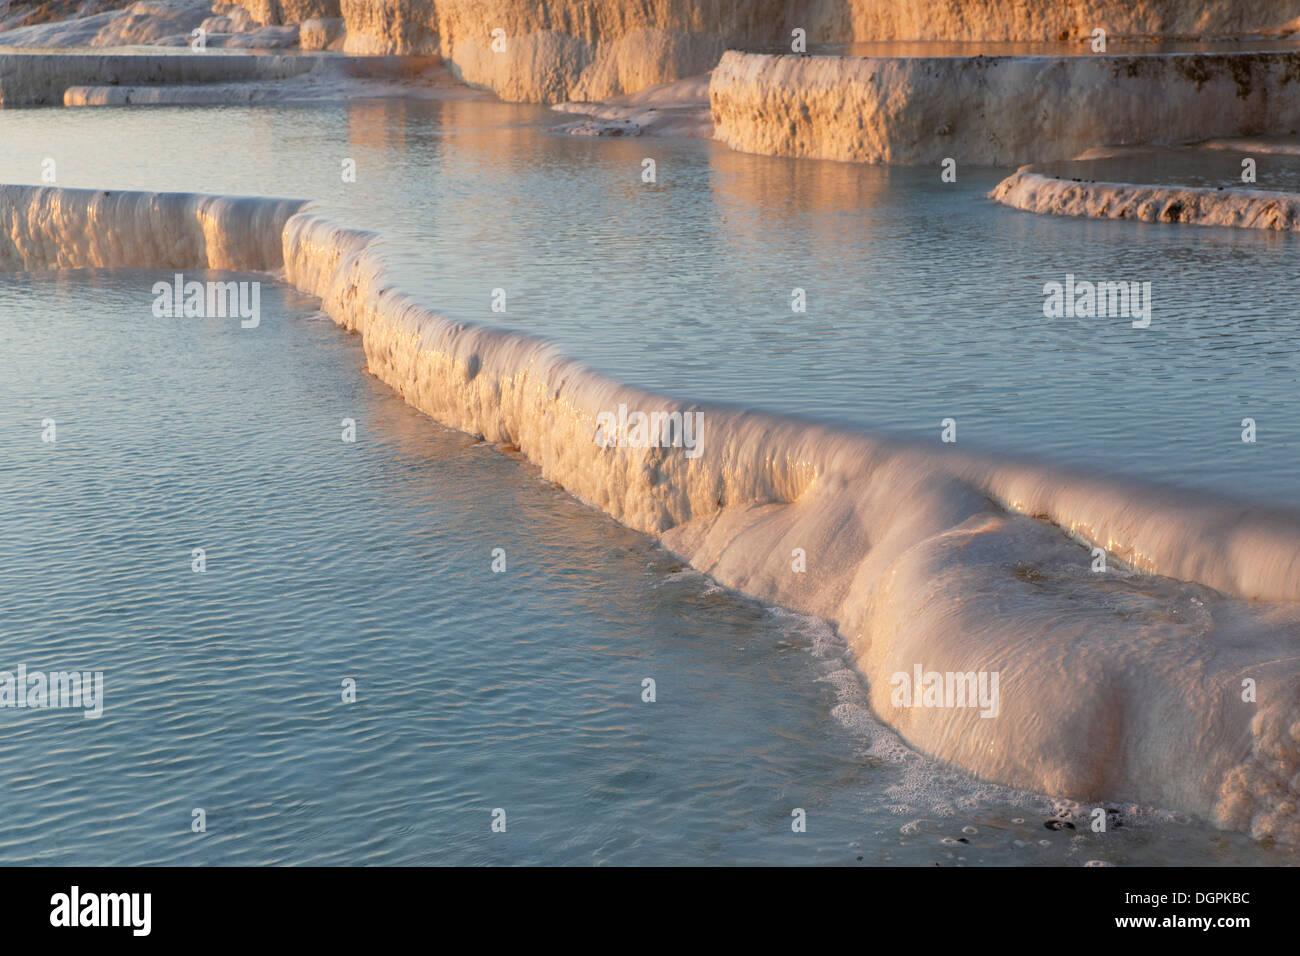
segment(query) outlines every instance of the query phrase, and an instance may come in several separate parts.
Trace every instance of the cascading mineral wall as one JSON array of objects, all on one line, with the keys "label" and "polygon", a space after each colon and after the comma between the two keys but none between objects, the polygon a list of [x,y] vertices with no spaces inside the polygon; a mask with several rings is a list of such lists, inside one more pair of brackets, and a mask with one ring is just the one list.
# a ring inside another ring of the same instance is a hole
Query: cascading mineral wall
[{"label": "cascading mineral wall", "polygon": [[278,55],[204,54],[144,54],[125,56],[110,54],[0,54],[0,107],[48,105],[62,105],[66,89],[76,86],[99,85],[139,85],[209,83],[283,79],[303,74],[316,68],[319,61],[313,57]]},{"label": "cascading mineral wall", "polygon": [[[1192,812],[1259,836],[1300,843],[1296,806],[1300,764],[1300,664],[1293,652],[1300,622],[1300,514],[931,445],[906,443],[761,412],[686,403],[627,386],[583,367],[540,338],[452,320],[423,307],[394,285],[371,234],[340,227],[290,201],[8,186],[0,188],[0,268],[277,268],[342,326],[360,334],[369,371],[415,407],[450,426],[518,447],[547,477],[631,527],[652,534],[724,585],[834,622],[850,645],[876,713],[915,746],[991,781],[1080,799],[1116,798]],[[991,714],[968,707],[902,707],[892,697],[892,676],[914,669],[999,674],[1001,695]],[[620,407],[703,416],[697,457],[672,446],[596,442],[598,416]],[[1105,546],[1116,562],[1114,573],[1092,573],[1089,544]],[[1239,696],[1245,677],[1259,684],[1258,702]],[[791,568],[793,548],[807,551],[806,569]]]},{"label": "cascading mineral wall", "polygon": [[[312,23],[307,42],[316,49],[332,43],[337,32],[345,28],[344,49],[359,54],[440,54],[468,82],[490,88],[505,99],[523,101],[600,100],[709,71],[725,49],[789,49],[792,29],[804,29],[809,44],[889,40],[1010,41],[1079,40],[1099,27],[1113,36],[1195,37],[1237,34],[1300,25],[1300,0],[1218,0],[1200,4],[1185,0],[884,0],[530,0],[238,0],[233,5],[213,4],[218,11],[241,5],[256,22],[268,25]],[[132,4],[110,24],[91,17],[63,21],[59,29],[22,42],[105,45],[146,42],[186,35],[208,9],[203,0],[188,0],[189,19],[175,20],[179,8],[147,3]],[[50,14],[67,14],[72,9],[54,5]]]},{"label": "cascading mineral wall", "polygon": [[437,3],[395,0],[375,4],[357,0],[343,0],[342,7],[348,30],[345,49],[355,52],[440,52],[466,82],[489,87],[506,100],[554,102],[569,99],[600,99],[709,71],[728,44],[773,43],[788,35],[786,4],[767,2],[746,3],[655,0],[637,4],[561,0],[521,3],[510,0],[441,0]]},{"label": "cascading mineral wall", "polygon": [[[542,339],[453,321],[423,307],[396,288],[374,248],[376,238],[303,213],[286,224],[285,275],[298,288],[318,297],[336,322],[361,335],[369,371],[418,409],[453,427],[516,446],[550,479],[631,527],[650,533],[727,586],[834,622],[849,642],[876,712],[917,747],[990,780],[1040,791],[1094,799],[1109,795],[1188,810],[1258,835],[1300,842],[1295,774],[1300,765],[1300,664],[1276,650],[1300,633],[1300,613],[1289,603],[1252,609],[1192,582],[1204,582],[1228,594],[1289,602],[1300,596],[1300,519],[1125,481],[1063,473],[1019,462],[943,453],[762,413],[684,403],[619,384],[568,359]],[[892,697],[893,677],[919,666],[935,671],[999,673],[1002,683],[999,712],[987,719],[969,708],[901,709]],[[606,447],[594,440],[600,415],[620,406],[703,416],[705,453],[694,459],[673,448]],[[1061,529],[1162,576],[1136,588],[1127,578],[1090,573],[1082,548]],[[1270,686],[1268,703],[1245,709],[1238,693],[1244,676]],[[790,567],[794,547],[816,556],[804,573]]]},{"label": "cascading mineral wall", "polygon": [[1083,183],[1053,178],[1023,167],[995,187],[990,196],[1001,203],[1024,211],[1054,215],[1263,229],[1277,231],[1293,231],[1300,227],[1300,195],[1249,189],[1222,189],[1095,182]]},{"label": "cascading mineral wall", "polygon": [[1103,0],[849,0],[841,3],[812,3],[816,6],[846,9],[854,40],[912,40],[1029,41],[1078,39],[1089,36],[1095,28],[1104,29],[1111,36],[1193,37],[1274,30],[1300,17],[1300,4],[1290,0]]},{"label": "cascading mineral wall", "polygon": [[[359,53],[440,53],[468,82],[489,87],[508,100],[546,101],[602,99],[708,71],[726,47],[749,49],[788,47],[793,28],[805,29],[810,44],[879,40],[979,40],[1038,41],[1082,38],[1098,27],[1113,35],[1203,36],[1273,29],[1300,17],[1298,0],[1222,0],[1202,4],[1173,0],[974,0],[958,4],[944,0],[648,0],[634,4],[616,0],[341,0],[341,13],[347,24],[346,50]],[[504,50],[492,50],[492,32],[504,30]],[[246,0],[263,6],[270,0]]]},{"label": "cascading mineral wall", "polygon": [[0,185],[0,271],[102,268],[195,268],[258,271],[273,271],[282,267],[281,233],[287,220],[306,204],[301,200]]},{"label": "cascading mineral wall", "polygon": [[402,55],[439,53],[437,13],[432,2],[418,2],[414,0],[341,0],[340,7],[346,30],[344,48],[347,52],[364,55],[389,53]]},{"label": "cascading mineral wall", "polygon": [[1172,142],[1209,137],[1290,133],[1300,129],[1300,52],[1121,56],[910,58],[853,58],[750,54],[728,51],[712,74],[710,98],[717,139],[738,150],[765,154],[906,165],[936,164],[951,156],[959,164],[1003,166],[1070,158],[1093,146]]},{"label": "cascading mineral wall", "polygon": [[310,19],[341,18],[340,0],[237,0],[233,5],[240,6],[246,9],[256,22],[265,25],[300,24]]}]

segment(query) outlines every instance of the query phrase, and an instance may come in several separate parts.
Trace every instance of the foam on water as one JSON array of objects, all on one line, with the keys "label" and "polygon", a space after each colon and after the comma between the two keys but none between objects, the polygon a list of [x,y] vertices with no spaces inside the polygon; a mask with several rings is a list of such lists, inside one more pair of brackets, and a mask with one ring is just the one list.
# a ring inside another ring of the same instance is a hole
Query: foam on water
[{"label": "foam on water", "polygon": [[[726,586],[833,623],[847,640],[854,664],[868,682],[870,707],[909,743],[995,783],[1082,800],[1108,799],[1171,807],[1287,842],[1300,842],[1296,811],[1300,759],[1300,608],[1300,514],[1248,506],[1224,499],[911,443],[723,405],[689,403],[623,385],[568,358],[544,339],[446,319],[394,287],[372,233],[348,229],[285,201],[228,200],[179,194],[119,193],[8,186],[0,194],[4,227],[0,264],[12,269],[123,265],[278,267],[342,326],[361,335],[370,372],[436,421],[516,448],[579,499],[650,535]],[[927,671],[1000,673],[1000,708],[991,720],[974,708],[899,708],[891,702],[891,675]],[[624,405],[633,410],[703,414],[702,455],[689,458],[680,447],[607,447],[596,440],[598,416]],[[1114,563],[1143,573],[1092,573],[1092,546],[1105,547]],[[1241,701],[1244,679],[1258,684],[1258,703]],[[795,548],[807,552],[806,572],[791,569]]]}]

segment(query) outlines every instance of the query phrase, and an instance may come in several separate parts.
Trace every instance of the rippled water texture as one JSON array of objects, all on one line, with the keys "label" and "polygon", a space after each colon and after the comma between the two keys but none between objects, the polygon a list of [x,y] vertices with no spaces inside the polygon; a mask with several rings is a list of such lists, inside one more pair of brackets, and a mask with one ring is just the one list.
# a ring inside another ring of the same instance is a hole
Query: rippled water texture
[{"label": "rippled water texture", "polygon": [[[1127,826],[1105,837],[1044,827],[1058,806],[950,774],[909,752],[868,716],[861,687],[824,624],[768,609],[719,589],[650,543],[541,481],[521,459],[432,423],[362,372],[359,346],[290,291],[267,285],[256,331],[222,319],[156,319],[149,313],[152,274],[0,277],[0,336],[7,372],[0,380],[0,668],[103,670],[105,715],[92,721],[75,712],[0,710],[0,812],[6,821],[0,861],[57,863],[804,862],[893,863],[1278,862],[1280,853],[1171,815],[1122,807]],[[794,836],[789,813],[806,809],[809,832]],[[507,810],[507,833],[490,833],[491,810]],[[341,703],[342,679],[357,680],[358,702]],[[190,832],[193,809],[206,810],[208,833]],[[492,548],[506,550],[507,572],[490,571]],[[357,442],[342,442],[342,418],[357,421]],[[207,571],[190,570],[194,547],[206,549]],[[56,420],[56,443],[40,441],[44,418]],[[644,678],[656,680],[656,702],[641,702]]]},{"label": "rippled water texture", "polygon": [[[0,710],[1,862],[568,863],[1280,863],[1295,855],[1155,809],[1117,807],[1124,825],[1103,836],[1044,825],[1071,806],[982,784],[917,757],[868,715],[862,686],[826,625],[738,598],[539,478],[520,457],[439,427],[364,373],[360,347],[301,296],[267,281],[258,330],[220,319],[154,319],[150,273],[0,276],[0,668],[104,670],[105,715]],[[554,337],[573,355],[636,385],[937,439],[941,417],[957,418],[961,443],[1290,504],[1300,486],[1291,238],[1029,216],[983,198],[1004,171],[961,169],[954,185],[931,170],[892,170],[741,155],[704,141],[590,140],[550,132],[563,118],[537,108],[478,102],[383,102],[307,108],[6,111],[0,114],[0,182],[39,182],[43,159],[55,159],[58,185],[301,196],[348,224],[380,230],[400,285],[444,313]],[[1153,327],[1134,330],[1126,319],[1044,319],[1042,285],[1066,275],[1153,283]],[[1239,421],[1258,419],[1260,443],[1242,445]],[[808,812],[808,833],[791,833],[792,809]],[[357,680],[358,703],[340,702],[343,679]],[[193,809],[207,811],[208,833],[190,832]],[[507,813],[507,833],[490,833],[492,809]],[[790,311],[792,289],[806,290],[808,312]],[[357,421],[357,443],[341,442],[342,419]],[[657,183],[640,182],[643,159],[656,160]],[[57,421],[57,443],[40,441],[45,418]],[[491,572],[493,548],[505,549],[507,572]],[[191,571],[191,549],[202,547],[208,570]],[[656,702],[641,701],[645,677],[656,680]],[[490,310],[496,288],[506,290],[507,311]]]},{"label": "rippled water texture", "polygon": [[[1300,409],[1292,302],[1297,294],[1294,239],[1248,231],[1038,217],[995,205],[984,196],[1005,171],[959,169],[957,183],[941,183],[938,169],[893,169],[743,155],[700,141],[570,137],[549,131],[563,117],[540,108],[496,103],[387,101],[331,107],[95,109],[6,111],[0,118],[0,181],[39,182],[42,158],[56,158],[60,185],[285,195],[313,199],[346,224],[380,230],[402,287],[449,315],[542,333],[622,382],[937,439],[941,418],[957,419],[959,441],[1106,473],[1134,474],[1276,503],[1300,493]],[[1044,319],[1044,285],[1069,274],[1086,280],[1151,282],[1152,328],[1135,330],[1127,318]],[[1260,441],[1243,444],[1240,421],[1255,418]],[[644,158],[656,159],[657,183],[640,181]],[[491,311],[493,289],[506,290],[506,313]],[[806,290],[807,312],[791,311],[795,288]],[[356,160],[357,182],[343,183],[343,160]]]}]

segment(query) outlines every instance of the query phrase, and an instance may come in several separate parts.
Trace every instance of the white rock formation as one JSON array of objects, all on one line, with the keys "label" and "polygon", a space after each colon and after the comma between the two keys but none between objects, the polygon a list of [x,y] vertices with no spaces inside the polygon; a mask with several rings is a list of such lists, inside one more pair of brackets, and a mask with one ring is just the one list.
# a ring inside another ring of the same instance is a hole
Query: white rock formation
[{"label": "white rock formation", "polygon": [[748,54],[728,50],[711,76],[710,97],[717,138],[735,149],[757,153],[903,165],[936,164],[951,156],[959,164],[1008,166],[1073,157],[1092,145],[1185,141],[1207,137],[1289,133],[1300,129],[1300,52],[1114,56],[927,58],[854,58]]},{"label": "white rock formation", "polygon": [[1022,168],[999,184],[989,195],[1003,204],[1025,211],[1057,215],[1264,229],[1278,231],[1292,231],[1300,227],[1300,195],[1239,188],[1224,190],[1175,186],[1141,185],[1063,180]]},{"label": "white rock formation", "polygon": [[[1187,37],[1276,29],[1300,17],[1297,0],[1220,0],[1200,4],[1177,0],[890,0],[647,0],[641,3],[603,0],[342,0],[341,9],[347,24],[347,49],[354,52],[439,52],[468,82],[490,87],[505,99],[534,101],[601,100],[712,70],[723,49],[789,48],[793,28],[805,29],[809,43],[845,43],[870,40],[992,40],[1029,41],[1080,39],[1100,27],[1113,36]],[[494,31],[499,29],[505,44],[493,49]]]},{"label": "white rock formation", "polygon": [[357,99],[393,98],[416,99],[490,99],[492,94],[460,84],[440,62],[388,57],[360,58],[341,56],[321,59],[311,71],[285,79],[246,79],[240,82],[136,85],[84,85],[68,87],[63,96],[64,106],[102,106],[199,105],[342,102]]},{"label": "white rock formation", "polygon": [[0,32],[0,46],[25,47],[114,47],[151,44],[170,36],[187,36],[211,14],[211,0],[141,0],[123,8],[89,16],[38,24]]},{"label": "white rock formation", "polygon": [[647,135],[710,138],[714,135],[708,96],[709,78],[707,74],[646,89],[601,103],[571,102],[557,104],[552,108],[559,112],[584,115],[590,118],[561,126],[560,130],[576,135]]},{"label": "white rock formation", "polygon": [[0,185],[0,270],[115,268],[202,268],[273,272],[283,265],[280,235],[288,219],[306,205],[298,200]]},{"label": "white rock formation", "polygon": [[[338,226],[287,201],[0,186],[0,267],[284,268],[287,281],[310,295],[341,325],[360,334],[369,371],[438,422],[517,447],[548,478],[628,525],[655,536],[726,586],[833,621],[849,641],[877,714],[917,747],[994,782],[1085,800],[1122,799],[1191,812],[1258,836],[1300,843],[1300,658],[1300,514],[1087,473],[1070,472],[933,444],[906,443],[767,413],[688,403],[632,388],[585,368],[536,337],[454,321],[423,307],[395,286],[369,234]],[[918,667],[937,672],[998,672],[1000,688],[996,717],[971,707],[898,707],[892,693],[893,676]],[[597,441],[599,417],[620,407],[703,417],[697,457],[678,447],[612,447]],[[1113,568],[1102,575],[1090,570],[1092,545],[1109,549]],[[1241,699],[1247,678],[1258,684],[1257,702]],[[804,572],[791,567],[795,547],[808,555]]]},{"label": "white rock formation", "polygon": [[300,56],[221,54],[208,55],[177,52],[126,56],[107,54],[54,54],[40,55],[0,53],[0,107],[43,105],[57,105],[64,102],[65,91],[72,87],[94,85],[127,85],[192,84],[281,79],[300,75],[317,68],[317,58]]},{"label": "white rock formation", "polygon": [[[869,40],[980,40],[1033,41],[1081,39],[1100,27],[1113,36],[1186,37],[1232,34],[1300,25],[1298,0],[1216,0],[1202,5],[1173,0],[917,0],[652,0],[639,3],[603,0],[238,0],[238,4],[213,7],[233,22],[230,9],[246,11],[249,22],[213,37],[212,46],[274,47],[288,45],[300,36],[286,31],[308,22],[307,49],[342,48],[357,54],[439,54],[467,82],[489,88],[508,101],[600,101],[708,72],[726,49],[789,49],[793,29],[805,30],[808,43],[846,43]],[[208,0],[156,0],[88,17],[21,28],[0,35],[0,44],[45,46],[181,43],[207,15]]]},{"label": "white rock formation", "polygon": [[346,28],[343,19],[337,18],[308,18],[301,23],[299,32],[300,46],[304,51],[342,50]]}]

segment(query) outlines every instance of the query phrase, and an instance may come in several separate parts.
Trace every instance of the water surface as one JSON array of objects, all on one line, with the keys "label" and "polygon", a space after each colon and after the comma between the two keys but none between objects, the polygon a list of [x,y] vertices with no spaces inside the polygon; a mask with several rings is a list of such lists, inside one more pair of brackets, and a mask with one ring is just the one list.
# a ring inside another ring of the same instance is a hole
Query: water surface
[{"label": "water surface", "polygon": [[[0,710],[2,863],[89,864],[180,863],[933,863],[1284,862],[1288,855],[1172,814],[1121,806],[1125,826],[1104,835],[1044,827],[1066,805],[986,785],[917,757],[868,715],[863,689],[827,626],[725,592],[654,545],[543,481],[525,461],[431,422],[363,372],[360,345],[287,288],[264,286],[262,325],[245,331],[234,319],[154,319],[149,272],[0,276],[0,605],[0,668],[103,670],[106,708],[98,721],[67,711]],[[807,833],[790,831],[792,809],[807,811]],[[493,809],[506,810],[507,833],[490,832]],[[357,703],[342,703],[343,679],[357,681]],[[193,809],[206,811],[207,833],[191,832]],[[356,421],[356,443],[342,442],[342,419]],[[55,443],[41,442],[43,420],[56,421]],[[193,548],[206,550],[206,571],[192,571]],[[493,548],[505,550],[506,571],[491,571]],[[646,677],[656,680],[656,702],[641,701]]]},{"label": "water surface", "polygon": [[[380,231],[399,282],[426,303],[456,317],[535,332],[560,341],[568,352],[624,381],[684,396],[710,398],[938,440],[942,418],[956,418],[959,442],[1105,473],[1128,473],[1263,501],[1295,500],[1300,492],[1300,394],[1292,303],[1300,290],[1293,238],[1255,231],[1041,217],[996,205],[985,195],[1006,171],[959,167],[956,183],[942,183],[938,169],[899,169],[743,155],[707,141],[573,137],[551,131],[567,118],[539,107],[483,102],[372,101],[330,106],[27,110],[0,113],[0,181],[39,182],[42,158],[56,158],[59,185],[285,195],[313,199],[342,222]],[[1088,280],[1151,282],[1152,327],[1134,330],[1128,318],[1044,319],[1044,286],[1069,274]],[[1206,151],[1206,174],[1233,164],[1233,155]],[[1258,443],[1241,442],[1241,420],[1257,421]],[[646,158],[656,160],[656,183],[641,182]],[[506,312],[491,310],[495,289],[506,291]],[[806,312],[792,311],[795,289],[805,290]],[[356,182],[344,182],[343,161],[356,161]],[[1261,185],[1276,166],[1261,161]]]}]

